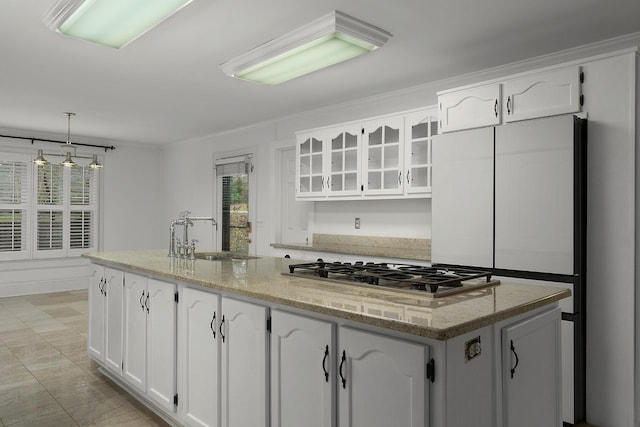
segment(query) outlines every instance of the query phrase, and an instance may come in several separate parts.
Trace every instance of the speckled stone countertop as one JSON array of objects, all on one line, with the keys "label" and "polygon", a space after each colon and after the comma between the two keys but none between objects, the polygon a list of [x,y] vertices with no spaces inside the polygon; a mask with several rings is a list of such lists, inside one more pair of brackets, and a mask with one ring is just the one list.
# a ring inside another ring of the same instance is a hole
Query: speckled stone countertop
[{"label": "speckled stone countertop", "polygon": [[499,285],[450,296],[435,298],[418,291],[406,291],[388,290],[365,285],[350,285],[302,278],[281,274],[283,259],[271,257],[243,260],[209,261],[205,260],[187,261],[168,257],[166,250],[150,251],[108,252],[83,255],[98,264],[167,280],[190,283],[226,292],[336,317],[439,340],[446,340],[473,330],[558,301],[571,295],[568,290],[503,282]]},{"label": "speckled stone countertop", "polygon": [[431,239],[407,238],[339,235],[327,234],[313,234],[312,239],[312,244],[298,243],[300,244],[290,243],[286,244],[278,243],[272,243],[271,246],[275,248],[308,251],[327,252],[331,253],[361,255],[412,260],[429,261],[431,256]]}]

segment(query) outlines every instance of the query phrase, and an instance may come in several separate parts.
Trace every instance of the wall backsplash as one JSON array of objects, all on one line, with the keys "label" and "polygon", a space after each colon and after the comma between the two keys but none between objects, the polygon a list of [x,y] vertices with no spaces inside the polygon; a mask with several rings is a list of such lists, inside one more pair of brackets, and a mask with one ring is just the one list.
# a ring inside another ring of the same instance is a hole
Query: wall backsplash
[{"label": "wall backsplash", "polygon": [[[328,234],[391,237],[400,237],[426,239],[431,239],[431,199],[398,199],[396,200],[368,200],[316,202],[314,211],[313,220],[309,225],[309,235],[316,234]],[[354,227],[355,218],[360,218],[360,230]]]}]

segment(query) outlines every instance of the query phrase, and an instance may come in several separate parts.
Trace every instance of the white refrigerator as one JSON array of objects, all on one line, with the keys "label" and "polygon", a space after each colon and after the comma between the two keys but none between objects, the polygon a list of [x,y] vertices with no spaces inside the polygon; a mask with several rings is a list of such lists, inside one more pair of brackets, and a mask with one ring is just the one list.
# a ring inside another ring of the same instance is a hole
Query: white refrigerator
[{"label": "white refrigerator", "polygon": [[571,115],[562,115],[434,136],[432,148],[433,173],[432,208],[432,264],[465,266],[489,269],[498,277],[524,279],[528,282],[570,288],[573,297],[562,302],[563,317],[563,420],[571,424],[584,420],[586,400],[585,390],[586,260],[586,146],[587,120]]}]

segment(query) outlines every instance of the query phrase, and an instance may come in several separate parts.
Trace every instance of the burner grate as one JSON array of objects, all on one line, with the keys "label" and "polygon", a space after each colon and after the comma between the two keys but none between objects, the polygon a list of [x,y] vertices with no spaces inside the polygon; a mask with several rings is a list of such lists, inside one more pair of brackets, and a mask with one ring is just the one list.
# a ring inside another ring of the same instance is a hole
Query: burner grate
[{"label": "burner grate", "polygon": [[491,281],[492,274],[488,272],[465,268],[448,269],[444,268],[419,266],[406,264],[372,263],[357,262],[352,264],[337,262],[328,263],[319,258],[317,262],[294,264],[289,265],[289,274],[306,275],[341,281],[355,282],[387,287],[428,291],[435,294],[440,287],[453,288],[459,288],[464,286],[464,282],[474,279],[483,279],[487,282]]}]

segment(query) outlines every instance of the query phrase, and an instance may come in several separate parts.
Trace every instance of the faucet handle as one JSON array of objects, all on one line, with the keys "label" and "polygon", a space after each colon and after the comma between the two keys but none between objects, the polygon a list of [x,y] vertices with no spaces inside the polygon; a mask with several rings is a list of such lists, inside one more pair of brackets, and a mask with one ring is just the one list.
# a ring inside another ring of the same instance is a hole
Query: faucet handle
[{"label": "faucet handle", "polygon": [[180,212],[180,215],[179,213],[181,219],[184,219],[188,217],[191,213],[190,211],[186,210],[182,212]]}]

